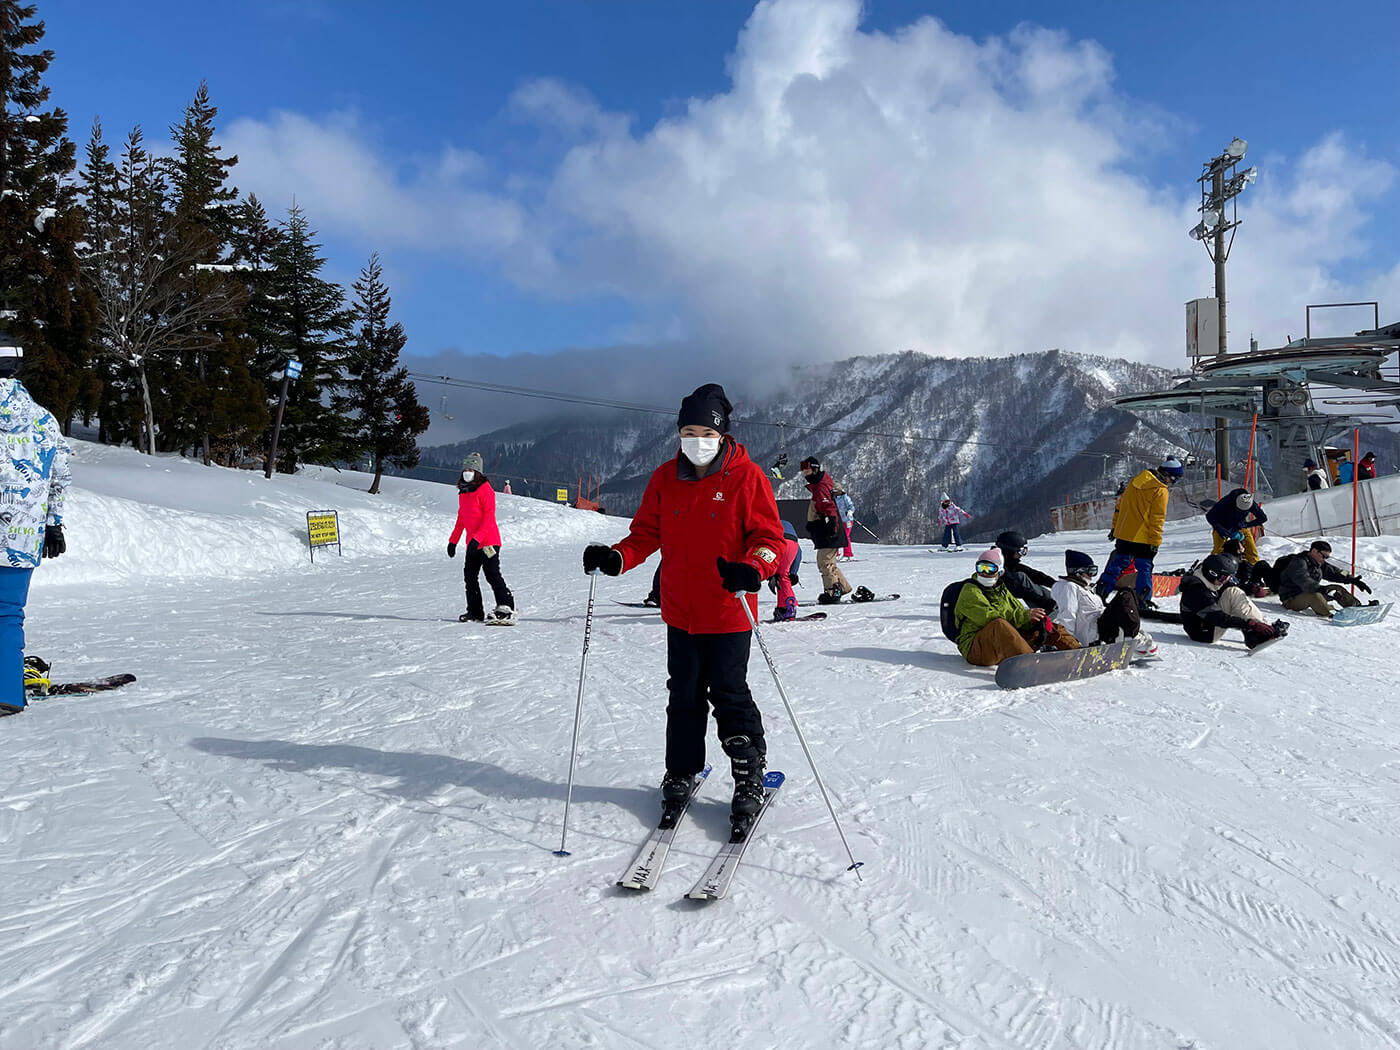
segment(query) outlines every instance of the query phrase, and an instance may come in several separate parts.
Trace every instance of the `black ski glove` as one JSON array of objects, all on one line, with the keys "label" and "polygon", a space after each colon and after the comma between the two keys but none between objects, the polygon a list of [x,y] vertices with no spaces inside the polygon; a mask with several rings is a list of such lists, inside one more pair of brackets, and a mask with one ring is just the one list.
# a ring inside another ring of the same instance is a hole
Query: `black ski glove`
[{"label": "black ski glove", "polygon": [[43,545],[43,558],[55,558],[62,554],[66,551],[66,543],[61,525],[48,525],[45,529]]},{"label": "black ski glove", "polygon": [[799,586],[799,575],[795,572],[790,572],[788,577],[790,584],[794,587]]},{"label": "black ski glove", "polygon": [[455,558],[457,546],[456,542],[449,542],[447,545],[447,551],[449,558]]},{"label": "black ski glove", "polygon": [[1365,583],[1363,581],[1360,576],[1356,576],[1352,581],[1355,586],[1368,594],[1372,594],[1372,589]]},{"label": "black ski glove", "polygon": [[716,560],[718,570],[725,589],[731,592],[757,592],[762,584],[762,578],[758,570],[748,563],[727,561],[720,556]]},{"label": "black ski glove", "polygon": [[623,562],[621,554],[610,546],[599,544],[591,544],[586,546],[583,555],[583,569],[586,574],[591,574],[599,572],[611,576],[617,576],[622,572]]}]

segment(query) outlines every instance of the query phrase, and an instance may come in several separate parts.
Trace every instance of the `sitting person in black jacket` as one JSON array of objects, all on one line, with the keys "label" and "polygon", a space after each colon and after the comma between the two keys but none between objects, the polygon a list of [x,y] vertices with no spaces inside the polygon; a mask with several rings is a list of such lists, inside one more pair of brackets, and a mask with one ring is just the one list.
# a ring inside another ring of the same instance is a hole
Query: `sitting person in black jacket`
[{"label": "sitting person in black jacket", "polygon": [[1005,563],[1003,581],[1012,594],[1030,607],[1043,609],[1052,620],[1058,615],[1058,606],[1051,592],[1056,580],[1047,574],[1025,564],[1021,559],[1028,551],[1028,543],[1024,535],[1013,530],[1000,532],[994,545],[1002,551]]},{"label": "sitting person in black jacket", "polygon": [[1285,607],[1294,611],[1311,610],[1321,617],[1330,619],[1333,613],[1328,599],[1345,608],[1360,605],[1361,601],[1337,584],[1352,584],[1369,594],[1372,589],[1357,576],[1352,576],[1336,568],[1327,560],[1333,550],[1325,539],[1312,542],[1310,550],[1285,556],[1275,564],[1278,597]]},{"label": "sitting person in black jacket", "polygon": [[1198,569],[1182,578],[1178,594],[1183,625],[1188,636],[1196,641],[1211,643],[1219,640],[1230,629],[1242,630],[1247,647],[1252,649],[1266,641],[1285,635],[1288,629],[1287,621],[1277,620],[1270,624],[1264,620],[1264,614],[1235,582],[1239,563],[1232,555],[1220,553],[1208,556]]}]

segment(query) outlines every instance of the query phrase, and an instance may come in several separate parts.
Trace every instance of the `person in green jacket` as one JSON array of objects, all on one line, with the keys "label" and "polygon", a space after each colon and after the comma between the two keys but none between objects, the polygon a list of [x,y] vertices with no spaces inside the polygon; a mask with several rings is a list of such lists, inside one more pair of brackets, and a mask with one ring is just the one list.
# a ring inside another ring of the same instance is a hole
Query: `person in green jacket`
[{"label": "person in green jacket", "polygon": [[979,556],[971,582],[977,585],[963,587],[955,606],[954,617],[958,627],[958,648],[966,661],[976,666],[995,666],[1011,656],[1026,654],[1048,646],[1057,649],[1075,649],[1080,644],[1063,626],[1054,624],[1042,609],[1026,607],[1005,585],[1002,552],[994,547]]}]

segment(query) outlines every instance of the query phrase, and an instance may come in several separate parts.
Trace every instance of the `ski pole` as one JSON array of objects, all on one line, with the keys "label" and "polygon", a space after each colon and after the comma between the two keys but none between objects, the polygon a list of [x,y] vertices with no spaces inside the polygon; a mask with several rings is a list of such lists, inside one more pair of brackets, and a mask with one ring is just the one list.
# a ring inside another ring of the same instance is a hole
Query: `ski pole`
[{"label": "ski pole", "polygon": [[876,542],[882,542],[878,536],[863,523],[853,517],[852,518],[853,522],[868,533],[875,538]]},{"label": "ski pole", "polygon": [[800,744],[807,758],[822,796],[832,817],[839,836],[851,862],[846,870],[855,871],[858,881],[862,881],[858,869],[864,863],[856,861],[816,766],[814,759],[799,725],[793,708],[788,698],[753,614],[743,593],[736,593],[736,597],[744,609],[752,629],[790,719]]},{"label": "ski pole", "polygon": [[579,684],[571,749],[561,843],[559,849],[553,852],[557,856],[569,856],[570,852],[565,848],[566,844],[569,812],[574,781],[580,726],[586,668],[594,609],[596,585],[598,573],[590,573],[590,586],[586,616]]}]

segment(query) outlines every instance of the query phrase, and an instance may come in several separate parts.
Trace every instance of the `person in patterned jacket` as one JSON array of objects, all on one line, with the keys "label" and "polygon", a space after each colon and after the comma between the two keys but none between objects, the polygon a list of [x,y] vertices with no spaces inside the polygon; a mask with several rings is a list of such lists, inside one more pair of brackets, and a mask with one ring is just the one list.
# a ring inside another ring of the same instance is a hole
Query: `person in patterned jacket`
[{"label": "person in patterned jacket", "polygon": [[951,497],[946,493],[942,493],[937,522],[944,527],[941,551],[952,549],[959,552],[963,550],[959,526],[960,522],[971,521],[973,516],[952,501]]},{"label": "person in patterned jacket", "polygon": [[70,483],[69,448],[53,415],[37,404],[15,375],[22,360],[22,348],[7,333],[0,333],[0,427],[7,448],[0,460],[4,475],[0,497],[0,519],[5,531],[4,563],[0,568],[0,714],[14,714],[25,710],[24,671],[24,616],[31,577],[43,558],[56,558],[67,549],[61,521],[65,494]]},{"label": "person in patterned jacket", "polygon": [[730,816],[736,828],[748,826],[762,807],[766,749],[763,720],[746,681],[752,634],[750,617],[757,618],[757,590],[778,570],[785,545],[782,526],[769,478],[729,433],[732,408],[721,385],[705,383],[682,401],[677,421],[680,451],[652,473],[627,537],[614,545],[590,544],[583,550],[583,571],[614,576],[643,564],[652,553],[660,551],[660,609],[667,628],[668,692],[665,774],[661,787],[663,806],[675,806],[687,800],[704,765],[708,715],[712,709],[722,748],[730,760],[735,787]]}]

